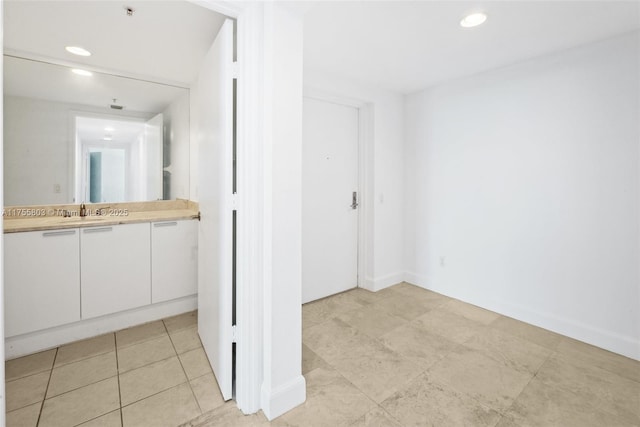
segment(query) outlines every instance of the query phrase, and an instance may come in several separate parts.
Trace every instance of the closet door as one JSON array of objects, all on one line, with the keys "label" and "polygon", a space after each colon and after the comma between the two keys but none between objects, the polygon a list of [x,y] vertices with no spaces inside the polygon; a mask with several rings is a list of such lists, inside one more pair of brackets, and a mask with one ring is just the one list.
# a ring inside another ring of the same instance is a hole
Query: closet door
[{"label": "closet door", "polygon": [[233,20],[226,20],[204,60],[197,82],[191,89],[192,141],[197,146],[198,169],[197,198],[200,206],[201,220],[199,229],[198,286],[198,330],[203,346],[214,372],[224,399],[229,400],[232,396],[233,361],[232,326],[233,306],[232,285],[233,257],[233,209],[232,205],[233,141]]}]

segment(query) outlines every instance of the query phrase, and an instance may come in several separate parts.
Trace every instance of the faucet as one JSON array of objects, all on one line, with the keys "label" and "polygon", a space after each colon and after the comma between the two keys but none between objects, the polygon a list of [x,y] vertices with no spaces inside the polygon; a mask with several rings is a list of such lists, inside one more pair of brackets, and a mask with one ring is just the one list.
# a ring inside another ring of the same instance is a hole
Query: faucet
[{"label": "faucet", "polygon": [[82,217],[86,217],[86,208],[85,203],[83,203],[80,205],[79,216]]}]

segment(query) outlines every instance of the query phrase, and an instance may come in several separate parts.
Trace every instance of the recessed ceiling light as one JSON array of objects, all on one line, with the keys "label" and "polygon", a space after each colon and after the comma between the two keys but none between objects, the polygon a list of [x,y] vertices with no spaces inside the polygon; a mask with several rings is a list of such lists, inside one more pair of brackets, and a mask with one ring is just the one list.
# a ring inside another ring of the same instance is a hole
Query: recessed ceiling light
[{"label": "recessed ceiling light", "polygon": [[487,19],[487,15],[481,12],[477,13],[469,14],[460,21],[460,25],[463,27],[468,28],[474,27],[483,24]]},{"label": "recessed ceiling light", "polygon": [[105,129],[104,130],[108,132],[113,132],[115,129],[112,127],[105,127]]},{"label": "recessed ceiling light", "polygon": [[112,140],[112,136],[110,135],[104,135],[106,136],[102,139],[106,141],[110,141]]},{"label": "recessed ceiling light", "polygon": [[91,52],[81,47],[73,46],[68,46],[64,48],[69,52],[75,55],[82,56],[91,56]]},{"label": "recessed ceiling light", "polygon": [[86,76],[88,77],[94,75],[89,71],[81,69],[72,69],[71,71],[77,75]]}]

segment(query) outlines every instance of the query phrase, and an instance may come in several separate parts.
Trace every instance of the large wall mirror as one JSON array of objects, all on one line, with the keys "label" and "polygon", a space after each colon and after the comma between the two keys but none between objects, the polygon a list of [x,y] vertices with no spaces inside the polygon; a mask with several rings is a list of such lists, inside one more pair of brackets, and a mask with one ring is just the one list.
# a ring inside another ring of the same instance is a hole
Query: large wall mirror
[{"label": "large wall mirror", "polygon": [[[113,1],[70,1],[62,2],[10,0],[5,2],[4,87],[4,206],[27,205],[188,199],[190,195],[189,86],[197,76],[201,61],[215,37],[223,21],[223,16],[186,1],[135,1],[126,5]],[[82,47],[73,53],[68,47]]]}]

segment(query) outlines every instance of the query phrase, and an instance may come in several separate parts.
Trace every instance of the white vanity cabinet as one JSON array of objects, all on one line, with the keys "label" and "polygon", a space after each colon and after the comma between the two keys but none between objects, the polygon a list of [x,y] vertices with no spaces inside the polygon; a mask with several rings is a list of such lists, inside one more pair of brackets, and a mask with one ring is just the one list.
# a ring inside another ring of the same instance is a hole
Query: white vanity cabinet
[{"label": "white vanity cabinet", "polygon": [[80,320],[80,276],[79,229],[9,233],[4,235],[5,324],[5,336],[10,337],[65,324]]},{"label": "white vanity cabinet", "polygon": [[82,320],[151,304],[150,223],[138,223],[111,226],[83,228],[80,233],[81,261],[81,296]]},{"label": "white vanity cabinet", "polygon": [[174,221],[155,222],[151,224],[151,250],[152,282],[152,304],[197,294],[197,274],[198,222],[193,220],[180,220]]}]

